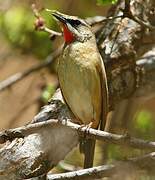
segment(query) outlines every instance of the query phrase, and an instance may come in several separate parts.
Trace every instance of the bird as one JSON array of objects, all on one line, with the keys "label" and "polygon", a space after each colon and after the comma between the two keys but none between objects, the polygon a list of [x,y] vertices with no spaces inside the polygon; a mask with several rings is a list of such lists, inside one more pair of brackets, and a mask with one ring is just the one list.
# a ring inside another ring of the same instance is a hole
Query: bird
[{"label": "bird", "polygon": [[[54,18],[56,18],[60,25],[63,33],[64,41],[64,46],[63,51],[59,59],[58,66],[58,78],[62,95],[65,101],[69,108],[76,118],[80,124],[91,128],[98,129],[100,125],[100,130],[104,130],[106,121],[106,117],[108,112],[108,89],[107,78],[104,63],[98,49],[95,36],[91,29],[91,26],[84,20],[76,16],[70,16],[59,12],[55,10],[52,10],[52,14]],[[93,166],[94,153],[95,145],[95,140],[91,139],[85,139],[83,145],[83,149],[85,157],[84,164],[84,168],[88,168]]]}]

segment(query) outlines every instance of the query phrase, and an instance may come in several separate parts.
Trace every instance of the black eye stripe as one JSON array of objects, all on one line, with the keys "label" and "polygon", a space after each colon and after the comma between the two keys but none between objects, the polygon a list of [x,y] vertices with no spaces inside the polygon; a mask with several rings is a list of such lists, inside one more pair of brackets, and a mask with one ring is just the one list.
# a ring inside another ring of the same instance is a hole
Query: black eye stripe
[{"label": "black eye stripe", "polygon": [[71,25],[76,26],[80,25],[82,23],[78,20],[74,20],[70,19],[68,21]]}]

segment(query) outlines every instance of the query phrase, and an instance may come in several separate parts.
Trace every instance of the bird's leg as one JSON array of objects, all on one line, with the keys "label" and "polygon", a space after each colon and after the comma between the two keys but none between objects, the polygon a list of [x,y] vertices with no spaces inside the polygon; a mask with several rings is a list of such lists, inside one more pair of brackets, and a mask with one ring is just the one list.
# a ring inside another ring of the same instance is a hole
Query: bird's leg
[{"label": "bird's leg", "polygon": [[93,127],[94,123],[92,120],[89,124],[85,125],[86,129],[85,130],[83,141],[84,142],[80,144],[82,144],[81,147],[82,151],[80,151],[84,153],[84,168],[89,168],[93,166],[94,155],[95,145],[95,141],[94,139],[90,139],[88,136],[89,132],[89,129]]},{"label": "bird's leg", "polygon": [[90,127],[91,129],[92,123],[92,122],[86,125],[87,124],[81,124],[79,128],[80,129],[85,128],[84,134],[83,135],[80,139],[80,144],[79,148],[81,153],[84,153],[86,151],[84,149],[86,148],[84,146],[87,140],[87,135],[89,131]]},{"label": "bird's leg", "polygon": [[90,123],[85,126],[90,129],[93,125],[93,124],[92,120]]}]

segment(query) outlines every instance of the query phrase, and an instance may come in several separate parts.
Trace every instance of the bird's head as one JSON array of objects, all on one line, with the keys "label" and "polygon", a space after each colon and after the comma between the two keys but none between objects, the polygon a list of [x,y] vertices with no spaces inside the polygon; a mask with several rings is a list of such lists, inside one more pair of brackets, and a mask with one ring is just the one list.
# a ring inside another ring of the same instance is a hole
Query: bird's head
[{"label": "bird's head", "polygon": [[59,21],[62,27],[64,38],[65,42],[68,44],[74,42],[72,41],[77,41],[84,42],[88,40],[92,37],[91,27],[83,20],[75,16],[71,16],[63,14],[57,11],[52,11],[52,15]]}]

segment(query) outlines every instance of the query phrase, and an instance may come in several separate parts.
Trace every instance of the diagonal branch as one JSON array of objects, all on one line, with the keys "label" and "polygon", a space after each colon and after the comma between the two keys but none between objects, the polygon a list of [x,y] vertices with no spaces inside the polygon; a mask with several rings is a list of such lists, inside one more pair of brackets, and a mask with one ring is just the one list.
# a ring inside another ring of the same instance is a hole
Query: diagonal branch
[{"label": "diagonal branch", "polygon": [[[103,58],[106,64],[106,68],[108,76],[109,88],[111,100],[110,99],[111,105],[115,109],[116,104],[125,98],[150,95],[154,94],[155,84],[155,58],[148,59],[146,56],[144,59],[139,60],[140,56],[152,48],[155,41],[155,36],[149,32],[145,32],[144,28],[132,20],[127,18],[117,18],[107,23],[97,36],[98,45]],[[67,154],[79,143],[79,136],[78,131],[63,125],[60,123],[56,123],[52,126],[46,126],[39,128],[33,133],[22,138],[15,139],[11,142],[7,142],[5,146],[0,151],[0,178],[3,180],[7,179],[8,180],[21,179],[35,177],[47,173],[52,168],[57,165],[60,160],[64,159]],[[35,117],[33,122],[42,122],[50,119],[59,120],[69,119],[74,120],[66,106],[63,102],[59,92],[49,105],[48,105]],[[149,22],[154,21],[146,15],[154,5],[154,0],[142,1],[144,0],[134,0],[133,2],[132,10],[137,11],[138,16],[147,17]],[[116,16],[120,14],[120,7],[124,7],[124,0],[119,0],[115,9],[113,9],[111,16]],[[128,136],[125,136],[125,140],[131,143],[134,148],[135,145]],[[152,45],[143,47],[148,39],[152,42]],[[154,143],[149,144],[147,141],[151,149],[154,149]],[[155,51],[152,51],[151,57],[154,57]],[[140,3],[144,7],[142,8],[138,8]],[[154,162],[154,159],[152,155],[151,161]],[[118,34],[116,39],[114,36]],[[105,139],[105,132],[103,135]],[[143,148],[146,144],[144,142]],[[92,135],[96,137],[96,134]],[[122,141],[119,142],[121,145]],[[143,9],[143,12],[140,11]],[[116,139],[114,139],[116,143]],[[148,164],[148,166],[152,163]]]},{"label": "diagonal branch", "polygon": [[78,178],[79,180],[79,178],[83,180],[85,179],[92,178],[99,178],[108,177],[112,176],[115,172],[115,166],[113,165],[102,165],[104,166],[100,166],[87,169],[80,170],[71,172],[58,174],[52,175],[48,175],[47,178],[49,180],[63,180],[67,179],[74,180]]},{"label": "diagonal branch", "polygon": [[154,174],[154,170],[155,160],[154,161],[155,156],[155,152],[154,152],[147,154],[140,157],[134,158],[129,159],[125,161],[120,161],[119,163],[112,165],[104,165],[91,168],[87,169],[81,170],[65,173],[50,175],[47,176],[47,179],[50,180],[58,180],[71,179],[73,180],[79,178],[83,180],[86,179],[91,178],[96,179],[94,178],[112,177],[117,174],[118,176],[119,172],[121,174],[120,178],[122,178],[122,176],[121,172],[127,171],[133,169],[136,171],[140,169],[146,169],[153,174]]},{"label": "diagonal branch", "polygon": [[[5,133],[1,133],[1,138],[2,138],[15,139],[12,142],[6,144],[0,151],[0,178],[3,180],[9,180],[29,178],[41,175],[46,173],[68,154],[79,142],[79,136],[83,136],[86,135],[91,138],[96,138],[105,141],[109,143],[113,143],[125,146],[130,146],[136,148],[144,149],[153,150],[155,149],[155,142],[149,142],[134,138],[132,138],[126,135],[118,135],[104,132],[92,129],[87,130],[85,127],[81,128],[80,125],[75,124],[67,120],[75,121],[66,106],[62,101],[62,99],[60,91],[57,91],[50,104],[44,107],[40,113],[33,119],[34,124],[30,124],[26,126],[14,129]],[[150,162],[154,163],[154,159],[150,159]],[[146,166],[141,168],[145,168],[148,164]]]},{"label": "diagonal branch", "polygon": [[17,82],[23,79],[29,75],[34,72],[36,72],[50,65],[53,61],[54,60],[61,54],[62,48],[61,46],[59,49],[54,52],[45,59],[43,63],[38,64],[29,69],[24,71],[25,72],[19,72],[2,81],[0,83],[0,91],[6,90],[5,89],[10,87]]},{"label": "diagonal branch", "polygon": [[42,121],[44,122],[39,122],[25,126],[13,129],[10,129],[0,133],[0,143],[3,143],[7,141],[5,140],[12,140],[16,138],[22,138],[36,132],[42,128],[49,127],[47,128],[53,127],[58,123],[59,125],[66,126],[77,132],[81,137],[90,138],[99,140],[104,141],[109,143],[113,143],[119,145],[125,146],[142,149],[146,149],[153,150],[155,151],[155,142],[147,141],[132,137],[131,138],[129,134],[121,135],[115,134],[99,130],[91,129],[93,128],[82,127],[79,125],[71,122],[70,119],[60,120],[62,121],[51,119],[52,120]]}]

